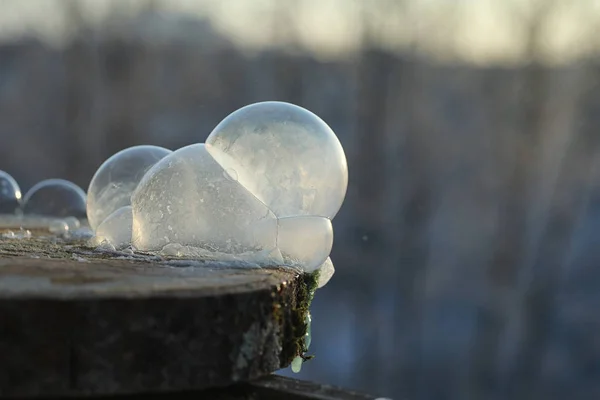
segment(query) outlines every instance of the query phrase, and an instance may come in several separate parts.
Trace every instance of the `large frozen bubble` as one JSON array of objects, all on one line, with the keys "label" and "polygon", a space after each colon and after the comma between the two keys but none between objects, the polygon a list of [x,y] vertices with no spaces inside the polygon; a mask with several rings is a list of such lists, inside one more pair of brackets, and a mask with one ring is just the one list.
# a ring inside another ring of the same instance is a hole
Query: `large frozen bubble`
[{"label": "large frozen bubble", "polygon": [[89,186],[87,196],[87,215],[89,224],[92,229],[96,229],[107,217],[120,208],[131,205],[131,195],[146,172],[157,162],[173,151],[161,147],[148,145],[141,145],[128,148],[121,151],[108,158],[100,167],[94,175]]},{"label": "large frozen bubble", "polygon": [[205,144],[196,144],[179,149],[161,160],[147,172],[132,195],[133,224],[132,229],[132,245],[139,250],[160,250],[170,244],[195,247],[216,253],[235,254],[267,252],[276,248],[277,232],[277,219],[271,210],[238,182],[237,177],[223,169],[208,152]]},{"label": "large frozen bubble", "polygon": [[5,172],[0,170],[0,214],[14,214],[21,206],[21,192],[19,186],[12,176]]},{"label": "large frozen bubble", "polygon": [[125,248],[131,244],[132,232],[132,206],[126,206],[118,209],[111,214],[96,228],[95,235],[92,239],[92,244],[97,246],[103,243],[103,242],[108,243],[118,249]]},{"label": "large frozen bubble", "polygon": [[278,230],[277,245],[283,257],[284,262],[289,265],[295,265],[299,266],[306,272],[311,272],[317,269],[327,258],[331,252],[333,241],[333,231],[331,222],[328,218],[309,216],[300,216],[296,217],[287,217],[278,219]]},{"label": "large frozen bubble", "polygon": [[40,182],[35,185],[28,191],[24,197],[23,213],[28,214],[56,217],[67,217],[72,216],[78,218],[86,218],[86,194],[81,188],[72,182],[61,179],[49,179]]},{"label": "large frozen bubble", "polygon": [[346,158],[340,142],[329,126],[315,114],[299,106],[282,102],[263,102],[249,105],[234,112],[217,125],[206,141],[207,148],[212,155],[230,175],[237,177],[238,181],[264,203],[279,217],[302,215],[311,215],[333,218],[339,210],[346,193],[348,178]]}]

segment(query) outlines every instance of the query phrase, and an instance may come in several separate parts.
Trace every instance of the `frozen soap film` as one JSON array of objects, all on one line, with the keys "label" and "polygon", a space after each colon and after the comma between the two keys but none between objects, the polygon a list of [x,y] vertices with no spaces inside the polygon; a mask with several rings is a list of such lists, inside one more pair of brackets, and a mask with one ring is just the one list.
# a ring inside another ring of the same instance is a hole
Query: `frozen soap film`
[{"label": "frozen soap film", "polygon": [[13,177],[6,172],[0,170],[0,215],[11,215],[17,213],[21,206],[22,196],[19,186]]},{"label": "frozen soap film", "polygon": [[80,219],[86,218],[86,193],[77,185],[69,181],[61,179],[49,179],[40,182],[33,186],[26,194],[23,201],[23,214],[30,215],[52,217],[74,217]]},{"label": "frozen soap film", "polygon": [[215,253],[233,254],[256,253],[276,249],[277,220],[272,211],[239,183],[236,176],[232,176],[216,162],[204,144],[196,144],[179,149],[163,159],[150,169],[139,184],[132,197],[133,223],[133,245],[136,249],[157,251],[170,244],[175,244],[200,248]]},{"label": "frozen soap film", "polygon": [[111,214],[121,208],[131,205],[131,195],[147,171],[160,160],[173,151],[161,147],[148,145],[141,145],[125,149],[108,158],[99,168],[91,180],[87,195],[87,216],[91,228],[95,229]]},{"label": "frozen soap film", "polygon": [[216,126],[206,141],[207,148],[224,169],[236,174],[240,183],[271,209],[277,217],[284,217],[300,215],[310,215],[333,218],[340,208],[346,193],[348,178],[347,163],[343,149],[336,135],[324,121],[313,113],[301,107],[286,102],[262,102],[249,105],[232,113]]},{"label": "frozen soap film", "polygon": [[95,234],[91,241],[92,245],[98,246],[104,243],[109,244],[116,249],[122,249],[127,247],[131,244],[132,234],[132,206],[126,206],[120,208],[107,217],[96,229]]}]

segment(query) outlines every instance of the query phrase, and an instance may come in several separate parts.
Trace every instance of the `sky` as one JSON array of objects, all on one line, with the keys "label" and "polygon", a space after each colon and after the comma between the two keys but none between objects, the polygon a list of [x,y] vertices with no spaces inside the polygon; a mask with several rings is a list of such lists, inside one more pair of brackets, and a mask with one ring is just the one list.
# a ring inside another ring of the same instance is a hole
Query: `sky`
[{"label": "sky", "polygon": [[[459,60],[479,64],[507,64],[526,61],[528,32],[541,6],[552,5],[543,19],[537,43],[538,57],[546,62],[556,64],[567,63],[590,54],[600,52],[600,0],[298,0],[294,1],[274,0],[152,0],[159,9],[200,17],[208,17],[217,29],[241,46],[252,49],[287,45],[291,42],[322,55],[333,57],[355,50],[364,37],[365,25],[380,45],[391,50],[405,51],[411,49],[442,60]],[[71,25],[65,17],[65,4],[74,1],[79,4],[86,22],[92,25],[104,24],[116,7],[121,15],[133,17],[148,0],[5,0],[0,0],[0,40],[26,35],[35,35],[59,46],[72,33]]]}]

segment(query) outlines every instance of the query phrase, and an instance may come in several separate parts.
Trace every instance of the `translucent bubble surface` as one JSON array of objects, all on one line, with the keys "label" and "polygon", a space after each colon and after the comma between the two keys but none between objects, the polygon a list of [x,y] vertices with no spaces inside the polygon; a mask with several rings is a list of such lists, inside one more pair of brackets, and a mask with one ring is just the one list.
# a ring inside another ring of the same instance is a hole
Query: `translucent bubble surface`
[{"label": "translucent bubble surface", "polygon": [[234,112],[224,119],[212,132],[206,142],[208,150],[224,169],[270,208],[279,217],[302,215],[312,215],[333,218],[339,209],[346,194],[348,175],[346,158],[340,142],[328,125],[312,112],[298,106],[282,102],[264,102],[249,105]]},{"label": "translucent bubble surface", "polygon": [[196,144],[179,149],[161,160],[147,172],[132,195],[133,220],[132,245],[139,250],[160,250],[170,243],[201,248],[216,253],[236,254],[265,251],[276,248],[277,220],[274,214],[214,160],[207,150],[204,144]]},{"label": "translucent bubble surface", "polygon": [[68,235],[70,230],[68,224],[65,220],[61,219],[54,219],[50,221],[49,220],[48,228],[50,232],[56,235]]},{"label": "translucent bubble surface", "polygon": [[319,273],[317,285],[319,289],[320,288],[326,285],[335,273],[335,268],[329,256],[322,265],[318,269]]},{"label": "translucent bubble surface", "polygon": [[88,188],[87,199],[87,215],[90,226],[93,230],[111,214],[118,209],[131,204],[131,195],[146,172],[157,162],[173,151],[157,146],[143,145],[125,149],[113,155],[102,164],[93,177]]},{"label": "translucent bubble surface", "polygon": [[296,217],[287,217],[278,219],[278,230],[277,245],[283,257],[285,263],[289,265],[300,265],[305,272],[311,272],[317,269],[326,259],[329,255],[331,251],[333,243],[333,231],[331,222],[328,218],[309,216],[300,216]]},{"label": "translucent bubble surface", "polygon": [[104,219],[104,221],[97,227],[94,238],[92,240],[92,245],[97,246],[104,242],[108,242],[117,249],[121,249],[130,245],[132,236],[132,207],[130,206],[120,208]]},{"label": "translucent bubble surface", "polygon": [[78,218],[86,218],[86,194],[82,189],[73,183],[62,179],[48,179],[40,182],[32,187],[25,195],[23,210],[25,214],[31,214],[55,217],[67,217],[72,216]]},{"label": "translucent bubble surface", "polygon": [[7,173],[0,170],[0,214],[14,214],[21,206],[21,191],[16,181]]},{"label": "translucent bubble surface", "polygon": [[74,231],[80,228],[81,226],[81,222],[75,217],[70,216],[63,219],[63,220],[68,226],[70,232]]}]

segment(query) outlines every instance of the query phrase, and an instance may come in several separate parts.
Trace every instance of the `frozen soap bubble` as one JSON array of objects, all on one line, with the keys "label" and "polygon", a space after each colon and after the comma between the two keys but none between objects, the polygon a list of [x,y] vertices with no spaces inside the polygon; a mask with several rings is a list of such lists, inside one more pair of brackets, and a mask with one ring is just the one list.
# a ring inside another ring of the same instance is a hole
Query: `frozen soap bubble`
[{"label": "frozen soap bubble", "polygon": [[263,102],[249,105],[234,112],[217,125],[206,141],[207,148],[213,156],[230,175],[236,175],[239,182],[270,208],[279,217],[302,215],[312,215],[333,218],[341,206],[346,193],[348,178],[347,163],[343,149],[337,137],[327,124],[312,112],[292,104],[281,102]]},{"label": "frozen soap bubble", "polygon": [[271,210],[243,187],[234,177],[228,173],[216,162],[203,144],[196,144],[179,149],[161,160],[147,172],[132,195],[133,220],[132,245],[139,250],[160,250],[170,243],[186,246],[196,247],[216,253],[237,254],[261,252],[276,248],[277,219]]},{"label": "frozen soap bubble", "polygon": [[132,236],[132,206],[126,206],[120,208],[104,219],[104,221],[97,227],[94,238],[92,240],[92,245],[97,246],[104,242],[109,243],[117,249],[121,249],[130,245]]},{"label": "frozen soap bubble", "polygon": [[68,225],[69,231],[74,231],[80,228],[81,227],[81,223],[79,219],[75,217],[71,216],[63,219],[64,222]]},{"label": "frozen soap bubble", "polygon": [[318,276],[317,287],[321,288],[326,285],[335,273],[335,268],[329,256],[322,265],[318,268],[319,274]]},{"label": "frozen soap bubble", "polygon": [[25,214],[29,214],[54,217],[67,217],[86,218],[86,194],[82,189],[73,183],[62,179],[50,179],[39,182],[34,186],[25,194],[23,210]]},{"label": "frozen soap bubble", "polygon": [[90,228],[95,229],[106,218],[118,209],[131,204],[131,195],[146,172],[157,162],[173,151],[161,147],[148,145],[141,145],[125,149],[113,155],[102,164],[94,175],[89,186],[87,196],[87,215]]},{"label": "frozen soap bubble", "polygon": [[65,220],[61,219],[51,219],[53,220],[48,220],[48,230],[52,233],[58,235],[68,235],[70,232],[69,226],[67,222]]},{"label": "frozen soap bubble", "polygon": [[297,217],[278,218],[278,228],[277,245],[283,257],[284,262],[289,265],[298,265],[306,272],[311,272],[317,269],[326,259],[329,255],[331,251],[333,243],[333,231],[331,222],[328,218],[309,216],[301,216]]},{"label": "frozen soap bubble", "polygon": [[0,170],[0,214],[13,214],[21,207],[21,191],[16,181],[7,173]]}]

